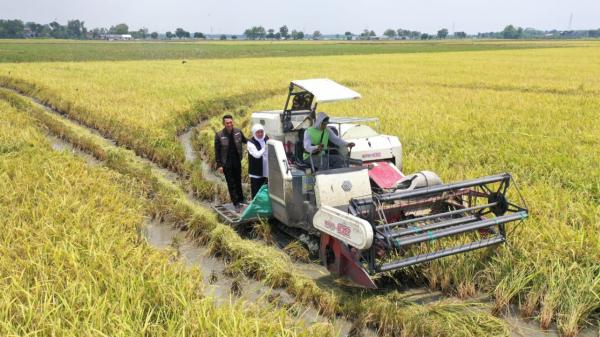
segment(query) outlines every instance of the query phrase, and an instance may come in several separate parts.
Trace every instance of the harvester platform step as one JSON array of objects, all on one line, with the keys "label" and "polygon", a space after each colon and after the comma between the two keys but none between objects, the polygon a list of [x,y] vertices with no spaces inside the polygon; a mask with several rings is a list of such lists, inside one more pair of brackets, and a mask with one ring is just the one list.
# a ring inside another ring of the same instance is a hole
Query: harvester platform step
[{"label": "harvester platform step", "polygon": [[229,224],[236,224],[240,222],[240,217],[242,209],[241,208],[239,213],[232,204],[224,204],[220,205],[216,205],[212,207],[218,214],[222,221]]}]

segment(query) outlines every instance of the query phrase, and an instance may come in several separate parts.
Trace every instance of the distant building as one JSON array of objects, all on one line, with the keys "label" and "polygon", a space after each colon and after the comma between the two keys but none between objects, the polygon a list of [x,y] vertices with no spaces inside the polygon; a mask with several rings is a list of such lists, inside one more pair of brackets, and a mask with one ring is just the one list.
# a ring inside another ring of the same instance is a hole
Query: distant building
[{"label": "distant building", "polygon": [[133,40],[133,38],[131,34],[107,34],[102,37],[102,38],[110,41],[117,40]]}]

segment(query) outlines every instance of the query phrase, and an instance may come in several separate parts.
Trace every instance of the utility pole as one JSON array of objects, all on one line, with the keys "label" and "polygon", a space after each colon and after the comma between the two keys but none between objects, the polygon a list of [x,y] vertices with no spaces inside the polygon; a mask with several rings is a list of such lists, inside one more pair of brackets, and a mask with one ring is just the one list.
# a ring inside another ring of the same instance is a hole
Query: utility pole
[{"label": "utility pole", "polygon": [[572,12],[570,15],[570,16],[568,28],[569,31],[572,30],[573,14]]}]

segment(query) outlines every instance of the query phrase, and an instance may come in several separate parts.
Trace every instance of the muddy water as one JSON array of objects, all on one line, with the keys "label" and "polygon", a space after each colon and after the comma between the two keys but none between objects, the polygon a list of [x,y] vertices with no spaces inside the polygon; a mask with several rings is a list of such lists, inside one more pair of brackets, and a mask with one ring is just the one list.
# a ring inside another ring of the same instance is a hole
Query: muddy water
[{"label": "muddy water", "polygon": [[[538,322],[534,320],[529,320],[522,318],[515,306],[512,306],[506,314],[502,317],[508,325],[511,333],[511,337],[559,337],[561,336],[555,326],[554,326],[548,330],[541,330]],[[598,328],[586,327],[576,337],[599,337],[600,335]]]},{"label": "muddy water", "polygon": [[[192,127],[178,137],[184,149],[186,161],[193,162],[199,159],[202,176],[204,180],[227,187],[224,176],[215,172],[210,165],[208,160],[203,160],[202,156],[197,153],[193,147],[192,142],[193,130],[203,128],[207,123],[202,121],[199,125]],[[248,183],[242,183],[245,195],[250,195],[250,187]]]},{"label": "muddy water", "polygon": [[184,152],[186,161],[191,162],[195,161],[198,158],[193,148],[191,140],[194,128],[190,129],[179,136],[179,139],[184,149]]},{"label": "muddy water", "polygon": [[[169,225],[153,222],[147,222],[142,230],[142,234],[148,243],[152,246],[159,249],[172,249],[176,252],[176,256],[188,266],[198,268],[202,271],[205,296],[213,297],[217,305],[228,303],[233,299],[250,300],[248,301],[270,303],[280,306],[293,306],[296,300],[283,289],[272,289],[254,280],[246,278],[236,278],[226,275],[226,265],[222,260],[211,256],[207,249],[198,245],[186,237],[186,232],[173,228]],[[308,325],[313,323],[330,321],[311,308],[301,308],[296,319]],[[333,323],[340,336],[349,336],[352,325],[348,320],[336,319]],[[370,330],[364,330],[363,336],[375,336],[374,332]]]},{"label": "muddy water", "polygon": [[[178,137],[184,149],[185,159],[189,162],[193,162],[200,158],[194,149],[192,143],[192,136],[194,130],[203,127],[204,123],[202,123],[197,126],[191,128],[182,134]],[[217,175],[211,168],[207,160],[201,160],[200,163],[202,171],[202,177],[206,180],[210,182],[221,184],[225,184],[224,177]]]},{"label": "muddy water", "polygon": [[94,157],[85,152],[75,148],[69,143],[60,138],[54,136],[46,133],[46,137],[50,143],[53,150],[61,152],[67,152],[83,159],[87,162],[86,163],[92,166],[96,166],[102,163]]}]

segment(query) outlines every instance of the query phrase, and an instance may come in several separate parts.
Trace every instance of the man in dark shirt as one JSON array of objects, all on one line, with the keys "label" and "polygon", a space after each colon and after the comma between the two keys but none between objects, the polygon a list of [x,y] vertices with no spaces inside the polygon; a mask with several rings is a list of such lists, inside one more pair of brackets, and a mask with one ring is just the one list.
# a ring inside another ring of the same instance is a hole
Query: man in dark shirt
[{"label": "man in dark shirt", "polygon": [[239,209],[241,204],[244,200],[241,181],[241,162],[243,155],[242,144],[248,143],[241,130],[234,128],[233,117],[230,115],[224,115],[223,120],[224,128],[215,134],[215,140],[214,142],[217,166],[219,172],[224,174],[227,182],[230,198],[236,209]]}]

